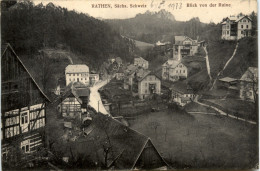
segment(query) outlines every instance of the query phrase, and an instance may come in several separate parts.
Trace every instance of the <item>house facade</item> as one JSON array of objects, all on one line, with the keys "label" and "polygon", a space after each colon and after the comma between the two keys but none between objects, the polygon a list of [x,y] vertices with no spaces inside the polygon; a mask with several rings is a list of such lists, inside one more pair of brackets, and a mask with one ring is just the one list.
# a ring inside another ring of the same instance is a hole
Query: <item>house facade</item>
[{"label": "house facade", "polygon": [[177,82],[170,88],[171,92],[171,97],[170,102],[175,103],[180,106],[182,107],[191,102],[195,97],[195,95],[193,91],[186,83],[187,82]]},{"label": "house facade", "polygon": [[222,34],[221,38],[225,40],[235,40],[240,39],[244,37],[248,37],[251,36],[252,24],[252,19],[247,16],[229,16],[231,17],[227,17],[221,24],[222,24]]},{"label": "house facade", "polygon": [[149,62],[141,57],[136,57],[138,58],[134,58],[134,64],[135,66],[139,66],[145,69],[148,69],[149,65]]},{"label": "house facade", "polygon": [[194,40],[186,36],[175,36],[175,42],[173,46],[173,59],[177,60],[181,60],[183,57],[188,56],[194,56],[198,51],[198,45],[199,47],[197,40]]},{"label": "house facade", "polygon": [[80,82],[86,85],[89,85],[89,67],[86,65],[82,64],[78,65],[78,64],[76,65],[68,65],[65,70],[66,81],[66,85],[70,85],[68,84],[75,82]]},{"label": "house facade", "polygon": [[138,94],[140,99],[144,99],[149,96],[153,94],[161,94],[161,81],[159,77],[149,71],[140,78],[138,80]]},{"label": "house facade", "polygon": [[44,140],[41,133],[42,132],[46,122],[46,105],[49,101],[48,97],[45,95],[20,59],[9,44],[6,44],[2,49],[1,69],[2,75],[1,79],[2,83],[1,94],[1,130],[2,152],[2,162],[9,161],[17,158],[17,148],[20,149],[21,153],[25,155],[28,154],[28,155],[37,151],[37,149],[43,147],[44,143]]},{"label": "house facade", "polygon": [[165,80],[173,81],[177,81],[181,78],[182,78],[186,79],[188,76],[188,68],[180,61],[169,59],[169,60],[165,62],[162,66],[162,79]]},{"label": "house facade", "polygon": [[258,95],[258,68],[254,67],[249,67],[245,73],[244,73],[240,79],[240,98],[244,100],[254,101],[256,97],[255,96],[257,93]]},{"label": "house facade", "polygon": [[90,92],[88,88],[84,87],[85,88],[81,87],[76,88],[72,86],[70,90],[64,93],[61,97],[60,102],[57,108],[60,113],[62,117],[73,118],[81,118],[82,114],[82,113],[86,112],[87,104],[88,106]]}]

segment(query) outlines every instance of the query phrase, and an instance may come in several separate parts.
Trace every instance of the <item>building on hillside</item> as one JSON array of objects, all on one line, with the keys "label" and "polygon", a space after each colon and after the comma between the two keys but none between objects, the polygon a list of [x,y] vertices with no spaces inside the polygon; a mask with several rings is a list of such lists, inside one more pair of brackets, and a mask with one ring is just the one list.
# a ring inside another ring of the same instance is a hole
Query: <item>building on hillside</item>
[{"label": "building on hillside", "polygon": [[156,51],[165,51],[171,48],[171,42],[163,42],[157,41],[159,42],[156,42],[154,47]]},{"label": "building on hillside", "polygon": [[134,65],[137,66],[143,67],[144,69],[148,69],[149,65],[149,62],[141,57],[138,57],[134,58]]},{"label": "building on hillside", "polygon": [[66,82],[66,86],[70,84],[72,82],[80,82],[86,85],[89,85],[89,67],[87,65],[83,64],[74,64],[72,65],[68,65],[65,70]]},{"label": "building on hillside", "polygon": [[133,66],[135,65],[132,64],[128,65],[124,74],[124,89],[129,89],[127,90],[131,89],[132,91],[133,84],[133,80],[135,77],[136,73],[138,69],[138,66]]},{"label": "building on hillside", "polygon": [[14,51],[10,44],[5,44],[7,45],[2,46],[1,71],[2,72],[1,79],[1,114],[2,112],[1,120],[2,160],[2,164],[6,162],[11,162],[18,163],[19,157],[21,157],[18,149],[21,149],[22,157],[23,155],[28,156],[35,152],[44,145],[44,141],[41,133],[44,129],[46,122],[46,105],[49,101],[48,97],[44,93],[40,88],[25,66],[21,60]]},{"label": "building on hillside", "polygon": [[[68,160],[76,156],[82,156],[83,159],[88,159],[88,163],[94,163],[98,166],[103,166],[110,170],[143,170],[147,169],[164,170],[168,169],[168,165],[161,156],[153,144],[150,138],[138,132],[131,129],[120,122],[110,117],[98,113],[91,118],[88,122],[84,128],[85,135],[78,138],[72,143],[68,143],[68,148],[65,148],[63,154]],[[109,149],[111,150],[104,150]]]},{"label": "building on hillside", "polygon": [[218,86],[219,88],[223,88],[227,89],[232,86],[237,86],[238,80],[234,78],[227,77],[223,77],[225,78],[222,78],[218,80]]},{"label": "building on hillside", "polygon": [[175,36],[175,42],[173,46],[173,59],[177,60],[181,60],[183,57],[188,56],[194,56],[198,51],[198,45],[199,47],[197,40],[194,40],[186,36]]},{"label": "building on hillside", "polygon": [[228,17],[221,23],[222,25],[222,34],[221,38],[227,40],[233,40],[242,39],[240,38],[251,36],[252,26],[252,19],[247,16],[241,15],[243,16],[232,16]]},{"label": "building on hillside", "polygon": [[57,107],[62,117],[73,118],[82,118],[82,114],[86,112],[87,112],[87,108],[89,100],[90,92],[89,88],[85,87],[74,87],[74,85],[72,85],[70,89],[63,93],[59,98],[56,103],[58,103]]},{"label": "building on hillside", "polygon": [[121,67],[123,64],[122,59],[120,57],[116,57],[115,60],[116,64],[117,62],[118,67]]},{"label": "building on hillside", "polygon": [[160,95],[161,93],[161,81],[159,77],[154,74],[150,71],[148,71],[141,77],[137,78],[138,84],[138,94],[140,99],[144,99],[154,94],[156,94]]},{"label": "building on hillside", "polygon": [[95,73],[91,73],[90,75],[89,73],[89,78],[90,82],[92,85],[99,81],[99,74]]},{"label": "building on hillside", "polygon": [[180,81],[181,82],[177,82],[171,86],[170,91],[171,89],[171,97],[170,102],[175,103],[180,106],[184,106],[192,101],[195,97],[194,91],[192,89],[186,82]]},{"label": "building on hillside", "polygon": [[118,71],[116,73],[116,79],[119,80],[123,80],[124,78],[124,72],[122,67],[120,67]]},{"label": "building on hillside", "polygon": [[240,79],[240,98],[242,99],[251,101],[255,101],[255,98],[258,98],[254,96],[257,94],[258,96],[258,68],[254,67],[249,67],[246,71],[242,76]]},{"label": "building on hillside", "polygon": [[162,79],[165,80],[174,81],[178,81],[180,79],[186,79],[188,76],[188,70],[187,66],[180,61],[176,60],[169,59],[169,60],[165,62],[162,66]]}]

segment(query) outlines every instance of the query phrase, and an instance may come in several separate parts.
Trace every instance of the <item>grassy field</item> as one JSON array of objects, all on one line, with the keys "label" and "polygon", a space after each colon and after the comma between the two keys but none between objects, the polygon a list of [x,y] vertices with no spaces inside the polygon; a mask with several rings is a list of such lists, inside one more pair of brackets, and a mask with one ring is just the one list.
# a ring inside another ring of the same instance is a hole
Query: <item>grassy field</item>
[{"label": "grassy field", "polygon": [[255,167],[258,160],[258,136],[256,127],[228,118],[218,116],[198,114],[194,115],[174,113],[169,111],[162,111],[160,112],[150,113],[136,117],[135,120],[129,120],[130,127],[150,137],[155,146],[165,159],[174,167],[185,168],[183,167],[200,168],[250,168]]},{"label": "grassy field", "polygon": [[236,42],[234,41],[217,41],[213,42],[209,42],[208,50],[208,54],[212,77],[215,78],[220,70],[222,70],[225,64],[232,55],[234,51],[236,44]]}]

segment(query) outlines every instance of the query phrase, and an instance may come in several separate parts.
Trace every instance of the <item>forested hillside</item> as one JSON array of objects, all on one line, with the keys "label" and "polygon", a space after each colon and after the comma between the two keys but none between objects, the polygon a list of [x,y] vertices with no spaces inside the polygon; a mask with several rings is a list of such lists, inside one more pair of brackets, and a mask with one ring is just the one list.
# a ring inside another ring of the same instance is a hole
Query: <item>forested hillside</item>
[{"label": "forested hillside", "polygon": [[134,46],[133,42],[130,41],[121,37],[119,33],[112,29],[108,24],[82,13],[78,13],[74,11],[69,11],[65,8],[55,6],[51,3],[45,6],[41,4],[35,6],[32,2],[26,1],[14,5],[7,10],[2,12],[1,20],[2,18],[2,42],[7,42],[11,44],[19,55],[26,55],[31,58],[42,48],[61,48],[66,49],[76,54],[82,55],[85,57],[81,60],[90,64],[97,68],[109,55],[119,56],[123,59],[127,60],[131,55]]},{"label": "forested hillside", "polygon": [[[121,34],[132,38],[137,40],[142,41],[149,43],[154,43],[158,41],[169,41],[174,42],[174,36],[179,35],[185,35],[195,39],[199,38],[201,40],[211,41],[215,41],[220,40],[221,36],[221,26],[220,22],[216,24],[211,22],[208,24],[201,22],[199,18],[193,18],[187,21],[177,21],[173,15],[169,12],[165,10],[162,10],[158,12],[152,12],[148,11],[143,14],[138,14],[133,18],[126,19],[122,19],[104,20],[108,23],[116,30],[118,30]],[[253,22],[253,27],[252,31],[255,35],[257,26],[257,17],[254,12],[249,15]]]}]

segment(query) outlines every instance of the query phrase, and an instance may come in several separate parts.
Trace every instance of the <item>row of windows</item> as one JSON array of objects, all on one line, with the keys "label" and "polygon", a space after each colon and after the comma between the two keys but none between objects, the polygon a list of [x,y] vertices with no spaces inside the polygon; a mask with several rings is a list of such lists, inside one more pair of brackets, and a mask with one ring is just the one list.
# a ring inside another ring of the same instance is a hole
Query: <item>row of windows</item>
[{"label": "row of windows", "polygon": [[7,118],[5,124],[5,126],[16,125],[14,124],[19,124],[19,121],[20,117],[18,116],[15,117]]},{"label": "row of windows", "polygon": [[[245,27],[243,26],[245,25],[241,25],[241,28]],[[246,28],[248,28],[248,25],[246,25]]]},{"label": "row of windows", "polygon": [[185,73],[185,70],[181,71],[183,70],[178,70],[180,71],[176,70],[176,73],[179,73],[177,72],[181,73]]},{"label": "row of windows", "polygon": [[89,75],[87,73],[83,73],[81,74],[67,74],[70,76],[78,76],[87,77]]},{"label": "row of windows", "polygon": [[[37,129],[41,127],[44,127],[45,125],[45,119],[43,118],[38,120],[35,122],[35,125],[33,120],[31,123],[30,121],[30,128],[33,130]],[[33,128],[33,123],[34,125],[34,126]]]},{"label": "row of windows", "polygon": [[[72,80],[70,77],[69,81],[76,81],[78,79],[73,78]],[[84,80],[85,79],[84,78],[81,78],[81,80]],[[85,80],[88,80],[87,79],[86,77]]]},{"label": "row of windows", "polygon": [[6,138],[12,137],[19,134],[20,132],[20,127],[19,126],[15,126],[15,127],[6,128],[5,131]]}]

